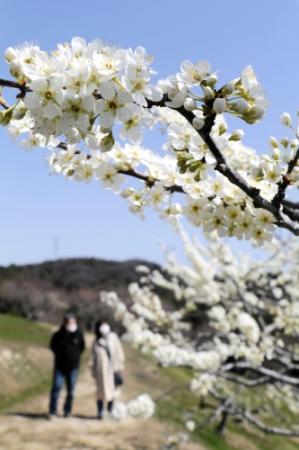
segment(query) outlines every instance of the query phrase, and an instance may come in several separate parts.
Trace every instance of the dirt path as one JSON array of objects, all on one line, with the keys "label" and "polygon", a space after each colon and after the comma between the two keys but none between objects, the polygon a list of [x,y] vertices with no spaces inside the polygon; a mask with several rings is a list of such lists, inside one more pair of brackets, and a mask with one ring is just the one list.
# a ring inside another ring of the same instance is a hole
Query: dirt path
[{"label": "dirt path", "polygon": [[[48,393],[19,405],[7,413],[0,416],[0,450],[160,450],[165,442],[168,435],[174,431],[165,424],[154,419],[146,420],[127,419],[117,422],[110,420],[98,421],[95,417],[96,411],[94,386],[88,369],[84,369],[79,378],[74,407],[73,417],[66,419],[59,417],[49,421],[44,418],[48,405]],[[127,380],[124,398],[132,398],[140,393],[142,373],[134,368],[129,362],[126,376]],[[201,446],[194,444],[184,444],[181,450],[206,450]]]}]

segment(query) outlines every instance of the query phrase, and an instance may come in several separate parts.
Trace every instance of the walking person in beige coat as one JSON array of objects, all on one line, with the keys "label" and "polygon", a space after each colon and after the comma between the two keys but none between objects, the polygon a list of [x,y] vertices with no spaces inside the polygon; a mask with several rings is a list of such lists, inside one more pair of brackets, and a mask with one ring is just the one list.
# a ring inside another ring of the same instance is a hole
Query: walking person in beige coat
[{"label": "walking person in beige coat", "polygon": [[96,384],[97,396],[98,419],[103,419],[105,410],[106,407],[110,414],[113,408],[113,402],[116,396],[119,386],[123,384],[123,375],[125,358],[121,342],[117,334],[111,331],[110,326],[106,321],[98,321],[95,326],[95,340],[92,347],[91,364],[91,372]]}]

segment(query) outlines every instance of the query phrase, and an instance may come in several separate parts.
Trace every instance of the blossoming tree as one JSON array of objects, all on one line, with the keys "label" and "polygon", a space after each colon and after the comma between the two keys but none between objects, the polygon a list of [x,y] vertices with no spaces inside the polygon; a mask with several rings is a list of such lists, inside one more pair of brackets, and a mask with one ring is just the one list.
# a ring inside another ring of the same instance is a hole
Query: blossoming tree
[{"label": "blossoming tree", "polygon": [[[136,267],[143,275],[140,284],[132,283],[128,289],[132,303],[130,307],[126,306],[114,292],[101,292],[101,299],[113,308],[116,318],[125,325],[127,339],[143,351],[152,355],[164,367],[186,367],[190,369],[190,389],[200,401],[201,411],[207,411],[204,419],[199,421],[195,414],[187,424],[189,428],[205,426],[216,420],[219,433],[224,430],[228,417],[234,417],[249,423],[267,433],[298,436],[297,416],[299,409],[299,349],[298,345],[299,325],[298,282],[299,278],[298,265],[299,246],[292,241],[288,245],[283,242],[272,243],[267,258],[257,261],[253,259],[237,257],[223,244],[218,241],[204,247],[193,241],[181,230],[185,250],[190,266],[179,264],[172,256],[168,257],[164,271],[151,271],[145,266]],[[176,303],[170,308],[164,308],[163,297],[159,297],[157,287],[171,290]],[[205,409],[203,399],[212,410]]]},{"label": "blossoming tree", "polygon": [[[141,46],[134,50],[115,47],[98,40],[88,43],[83,38],[74,38],[71,43],[59,44],[54,52],[47,52],[33,45],[7,49],[5,55],[13,80],[0,79],[0,86],[17,90],[16,102],[11,105],[1,96],[0,122],[26,147],[46,147],[50,149],[49,163],[52,171],[78,181],[100,180],[106,188],[111,189],[126,199],[132,212],[141,214],[148,204],[158,210],[162,217],[173,219],[183,215],[193,224],[207,230],[216,230],[219,235],[235,236],[240,239],[251,239],[258,244],[272,237],[276,228],[285,228],[298,235],[299,203],[293,200],[294,196],[287,196],[287,190],[297,189],[299,178],[299,141],[289,113],[282,114],[281,120],[291,133],[290,137],[279,140],[271,136],[269,154],[259,154],[242,144],[243,130],[229,131],[223,114],[233,115],[250,124],[258,122],[266,111],[267,103],[264,93],[251,66],[246,67],[238,77],[221,86],[217,86],[217,76],[207,61],[182,62],[179,72],[164,80],[153,80],[152,59]],[[166,142],[162,149],[153,151],[142,146],[143,134],[147,129],[166,132]]]},{"label": "blossoming tree", "polygon": [[[25,148],[40,147],[49,149],[49,164],[52,172],[77,181],[99,180],[103,185],[126,199],[132,212],[142,215],[145,207],[151,206],[163,217],[174,222],[181,216],[206,231],[215,231],[218,236],[233,236],[260,244],[273,238],[277,229],[283,228],[299,236],[299,202],[294,198],[299,183],[299,139],[297,127],[289,113],[282,113],[281,122],[289,130],[289,136],[279,139],[271,136],[269,154],[260,154],[242,144],[243,134],[241,129],[229,131],[224,115],[232,115],[249,124],[257,123],[266,112],[267,100],[251,66],[246,67],[238,77],[218,87],[218,77],[207,61],[183,61],[178,73],[163,80],[155,80],[151,57],[144,48],[124,49],[110,45],[98,40],[88,43],[82,38],[73,38],[71,43],[59,44],[53,52],[47,52],[33,45],[7,49],[5,55],[13,79],[0,79],[0,122]],[[226,247],[219,244],[197,249],[184,234],[185,249],[194,268],[184,267],[172,260],[168,260],[167,277],[158,272],[149,273],[144,266],[144,285],[130,285],[133,305],[130,311],[114,293],[102,293],[102,299],[115,308],[115,312],[127,328],[130,339],[144,350],[150,352],[164,366],[188,366],[192,372],[191,389],[198,398],[212,397],[214,410],[208,421],[220,417],[219,430],[224,428],[228,416],[236,416],[267,432],[299,435],[299,430],[288,422],[284,428],[268,423],[268,417],[279,418],[280,404],[286,404],[289,410],[298,412],[298,358],[296,345],[299,324],[296,294],[298,275],[296,264],[299,252],[297,246],[274,249],[266,266],[262,263],[236,260]],[[137,403],[120,406],[118,416],[127,414],[148,416],[155,410],[148,396],[141,396]],[[165,312],[160,298],[153,292],[152,285],[171,289],[178,303],[174,310]],[[148,130],[166,135],[163,148],[154,150],[143,147],[143,136]],[[207,319],[207,329],[195,333],[186,318],[198,314]],[[252,405],[248,390],[261,392],[260,401]],[[6,89],[16,90],[17,94],[13,104],[7,103]]]}]

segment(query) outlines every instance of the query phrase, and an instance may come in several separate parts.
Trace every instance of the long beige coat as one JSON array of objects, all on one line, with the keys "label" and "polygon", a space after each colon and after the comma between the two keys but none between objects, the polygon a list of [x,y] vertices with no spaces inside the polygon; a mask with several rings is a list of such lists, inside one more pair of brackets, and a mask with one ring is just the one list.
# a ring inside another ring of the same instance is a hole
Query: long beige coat
[{"label": "long beige coat", "polygon": [[[121,342],[117,334],[110,332],[106,338],[102,338],[94,341],[92,348],[91,367],[91,372],[96,384],[97,392],[97,398],[105,402],[112,401],[116,395],[116,390],[114,380],[114,372],[124,370],[124,364],[125,358]],[[105,347],[107,347],[110,355],[109,357]]]}]

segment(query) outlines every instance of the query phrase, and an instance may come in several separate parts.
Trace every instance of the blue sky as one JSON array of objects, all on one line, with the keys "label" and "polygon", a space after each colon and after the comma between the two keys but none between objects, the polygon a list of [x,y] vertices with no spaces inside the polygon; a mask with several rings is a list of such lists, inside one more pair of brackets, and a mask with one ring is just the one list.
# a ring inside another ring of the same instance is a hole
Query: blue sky
[{"label": "blue sky", "polygon": [[[74,36],[82,36],[88,40],[98,37],[125,47],[141,45],[155,56],[154,68],[164,77],[177,71],[181,60],[188,59],[193,61],[208,59],[224,82],[237,76],[246,65],[252,64],[269,97],[270,107],[266,117],[260,124],[248,127],[238,124],[246,130],[245,143],[263,151],[267,151],[269,135],[283,136],[285,132],[279,123],[279,115],[284,111],[295,113],[299,107],[299,73],[298,42],[299,0],[253,0],[246,2],[234,0],[215,0],[211,2],[199,0],[162,0],[158,2],[141,0],[113,1],[71,1],[17,0],[1,1],[0,55],[9,46],[19,45],[25,41],[39,44],[42,48],[51,49],[59,42],[69,40]],[[148,211],[146,221],[142,221],[128,212],[126,203],[109,191],[104,191],[97,183],[87,184],[67,182],[64,178],[49,176],[44,151],[38,149],[28,152],[17,146],[6,133],[5,129],[0,129],[1,164],[0,169],[1,226],[0,243],[0,264],[32,262],[50,259],[57,255],[61,257],[76,256],[92,256],[110,259],[124,259],[138,257],[161,261],[162,257],[157,240],[162,240],[171,248],[179,247],[179,241],[169,226],[161,221],[155,213]],[[5,61],[0,57],[0,78],[9,77]],[[150,143],[158,145],[161,141],[152,137]]]}]

